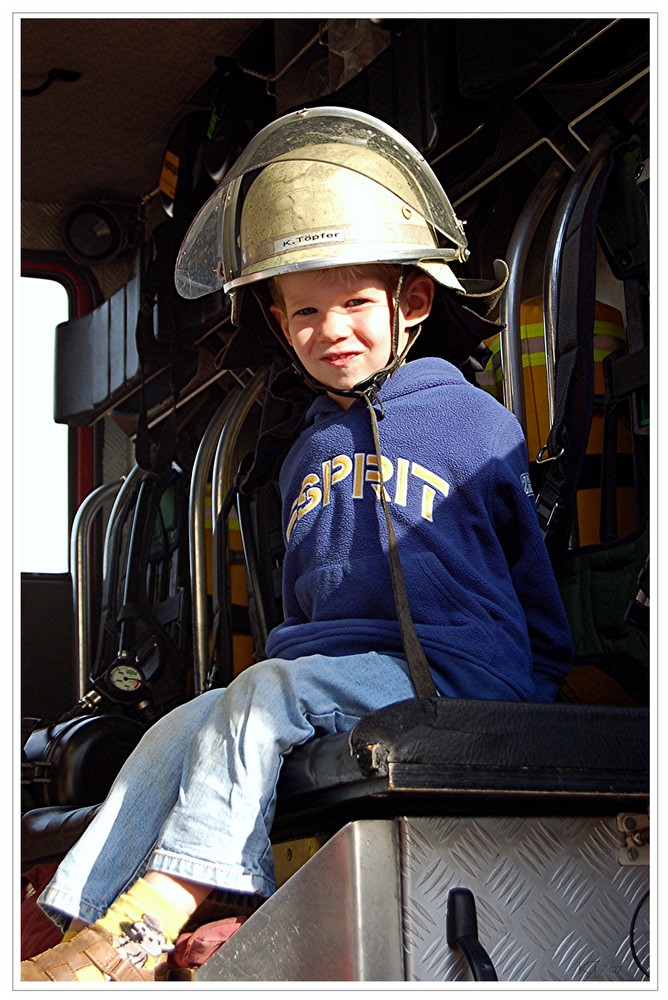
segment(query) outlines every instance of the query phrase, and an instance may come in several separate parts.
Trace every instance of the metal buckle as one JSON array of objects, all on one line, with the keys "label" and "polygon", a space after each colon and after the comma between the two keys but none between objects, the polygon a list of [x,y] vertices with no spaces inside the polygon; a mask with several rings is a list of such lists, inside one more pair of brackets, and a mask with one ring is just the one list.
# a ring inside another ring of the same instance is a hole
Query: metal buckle
[{"label": "metal buckle", "polygon": [[555,461],[562,457],[565,453],[565,449],[563,446],[556,455],[552,456],[548,455],[547,459],[542,456],[547,452],[548,448],[547,444],[541,447],[536,458],[536,464],[545,464],[551,461]]}]

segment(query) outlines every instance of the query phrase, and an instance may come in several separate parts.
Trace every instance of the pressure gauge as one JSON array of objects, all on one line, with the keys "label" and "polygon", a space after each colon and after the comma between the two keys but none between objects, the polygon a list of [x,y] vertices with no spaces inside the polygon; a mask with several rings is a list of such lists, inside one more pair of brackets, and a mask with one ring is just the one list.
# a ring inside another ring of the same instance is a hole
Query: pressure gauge
[{"label": "pressure gauge", "polygon": [[143,676],[139,670],[131,666],[122,664],[112,667],[109,673],[109,680],[114,687],[123,692],[133,692],[140,688],[143,682]]}]

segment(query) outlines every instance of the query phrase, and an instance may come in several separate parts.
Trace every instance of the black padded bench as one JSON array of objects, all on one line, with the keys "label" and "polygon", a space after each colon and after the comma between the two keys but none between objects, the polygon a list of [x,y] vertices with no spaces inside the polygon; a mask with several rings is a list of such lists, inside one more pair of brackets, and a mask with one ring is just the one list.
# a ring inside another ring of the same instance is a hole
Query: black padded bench
[{"label": "black padded bench", "polygon": [[439,698],[417,698],[387,706],[362,720],[348,733],[312,741],[287,756],[281,777],[274,834],[281,837],[297,830],[307,833],[334,817],[338,826],[352,818],[409,814],[446,814],[486,812],[517,814],[564,813],[611,814],[618,811],[644,811],[648,804],[650,767],[648,710],[644,708],[505,702]]}]

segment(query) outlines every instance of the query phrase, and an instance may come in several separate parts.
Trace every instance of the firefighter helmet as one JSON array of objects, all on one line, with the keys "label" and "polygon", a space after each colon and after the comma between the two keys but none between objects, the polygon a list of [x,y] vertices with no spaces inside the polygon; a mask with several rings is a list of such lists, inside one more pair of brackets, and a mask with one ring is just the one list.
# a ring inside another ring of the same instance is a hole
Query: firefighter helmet
[{"label": "firefighter helmet", "polygon": [[463,228],[433,171],[419,152],[404,137],[384,123],[361,112],[341,108],[325,107],[290,113],[267,126],[253,140],[192,223],[177,258],[175,281],[180,295],[192,299],[222,288],[235,302],[237,290],[246,285],[292,271],[375,262],[411,263],[424,269],[443,285],[464,291],[448,264],[468,258],[467,243]]}]

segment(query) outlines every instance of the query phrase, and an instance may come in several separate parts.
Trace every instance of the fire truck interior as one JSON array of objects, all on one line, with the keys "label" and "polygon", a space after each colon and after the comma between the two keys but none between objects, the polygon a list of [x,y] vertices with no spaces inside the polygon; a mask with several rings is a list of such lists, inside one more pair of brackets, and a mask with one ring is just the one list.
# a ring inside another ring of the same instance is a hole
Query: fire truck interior
[{"label": "fire truck interior", "polygon": [[[305,400],[272,407],[267,390],[282,364],[260,323],[236,330],[223,291],[188,302],[174,288],[174,257],[191,221],[255,133],[281,115],[298,108],[337,105],[374,114],[403,134],[427,158],[466,228],[471,253],[466,274],[491,280],[494,259],[507,261],[511,276],[498,308],[503,330],[491,341],[461,345],[448,359],[515,413],[525,431],[539,516],[574,634],[575,661],[555,703],[518,705],[422,698],[383,709],[341,737],[308,744],[285,762],[273,835],[281,887],[192,978],[207,981],[649,980],[649,815],[653,676],[650,657],[651,414],[650,233],[651,17],[453,16],[377,18],[24,16],[18,19],[21,275],[60,282],[68,292],[69,316],[55,331],[53,421],[69,428],[69,572],[21,574],[20,663],[22,958],[53,944],[53,929],[33,904],[41,883],[94,816],[123,762],[147,728],[173,707],[229,680],[262,655],[268,631],[281,620],[281,529],[275,465],[298,429]],[[443,349],[427,336],[419,349],[425,356]]]}]

